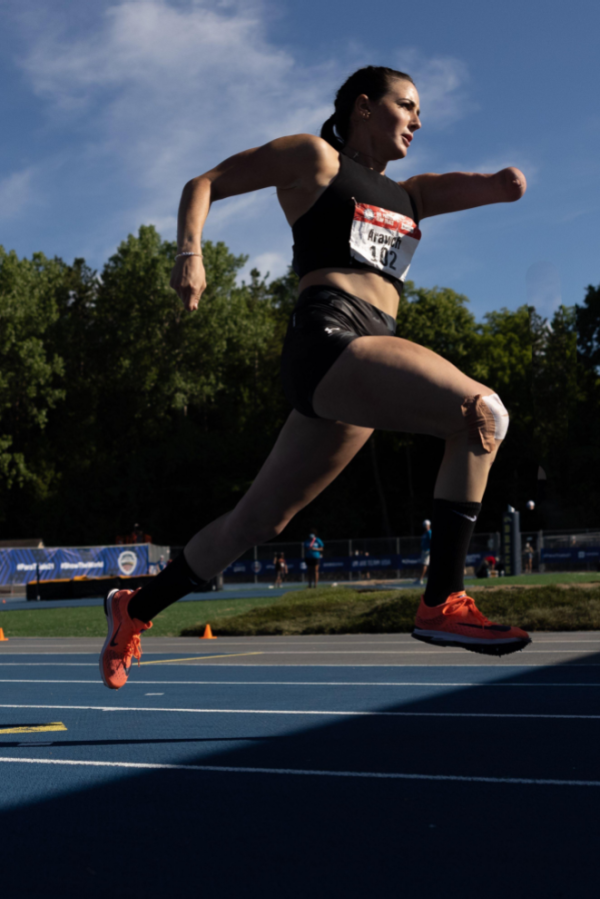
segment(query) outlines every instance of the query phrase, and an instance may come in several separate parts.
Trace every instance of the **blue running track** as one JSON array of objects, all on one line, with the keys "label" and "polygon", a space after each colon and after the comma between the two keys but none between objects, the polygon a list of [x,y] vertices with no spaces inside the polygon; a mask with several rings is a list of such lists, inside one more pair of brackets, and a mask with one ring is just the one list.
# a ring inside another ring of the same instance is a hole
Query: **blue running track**
[{"label": "blue running track", "polygon": [[204,647],[199,641],[146,640],[142,666],[133,669],[127,688],[112,693],[99,682],[96,641],[14,640],[0,645],[0,893],[4,899],[28,897],[182,897],[188,895],[295,899],[404,897],[412,899],[523,897],[590,897],[598,895],[597,824],[600,796],[600,634],[540,635],[529,650],[497,661],[454,650],[436,651],[402,635],[352,637],[223,639]]}]

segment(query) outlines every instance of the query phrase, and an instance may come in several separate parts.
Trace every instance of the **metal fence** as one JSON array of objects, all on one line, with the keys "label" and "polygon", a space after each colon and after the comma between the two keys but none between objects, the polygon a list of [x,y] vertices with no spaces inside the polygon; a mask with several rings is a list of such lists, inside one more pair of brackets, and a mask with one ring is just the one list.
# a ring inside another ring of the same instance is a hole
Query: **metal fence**
[{"label": "metal fence", "polygon": [[600,570],[600,528],[589,528],[585,529],[553,530],[533,532],[522,532],[521,537],[523,560],[523,571],[595,571]]},{"label": "metal fence", "polygon": [[[334,539],[326,540],[320,571],[320,579],[332,582],[342,580],[417,578],[422,571],[421,554],[421,537],[407,537]],[[288,580],[306,580],[306,570],[302,562],[305,556],[304,542],[274,542],[254,547],[243,554],[237,562],[225,571],[225,580],[229,583],[241,583],[251,581],[258,583],[274,582],[275,577],[274,558],[282,552],[290,569]],[[473,535],[466,566],[474,569],[486,554],[498,555],[500,548],[500,533],[484,533]]]},{"label": "metal fence", "polygon": [[[332,582],[341,580],[416,578],[421,572],[420,553],[420,536],[384,538],[326,539],[319,579]],[[600,570],[600,528],[541,531],[525,531],[521,533],[522,565],[523,572]],[[275,579],[274,556],[282,551],[290,567],[289,580],[306,580],[306,570],[292,562],[304,560],[304,543],[300,541],[292,542],[274,542],[250,548],[225,573],[226,583],[272,583]],[[500,557],[500,532],[473,534],[467,558],[467,574],[474,573],[484,556]],[[354,559],[354,568],[327,563],[344,559]],[[394,565],[377,567],[377,560],[393,557]],[[171,559],[179,553],[183,547],[171,547]],[[395,564],[399,559],[405,563],[400,566]],[[411,559],[415,564],[406,564]]]}]

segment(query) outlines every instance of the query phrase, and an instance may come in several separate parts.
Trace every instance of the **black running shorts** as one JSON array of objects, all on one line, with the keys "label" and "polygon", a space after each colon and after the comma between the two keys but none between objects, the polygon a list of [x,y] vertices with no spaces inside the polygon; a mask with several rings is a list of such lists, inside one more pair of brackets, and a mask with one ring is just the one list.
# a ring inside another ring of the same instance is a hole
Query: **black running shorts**
[{"label": "black running shorts", "polygon": [[324,376],[344,350],[352,341],[361,336],[394,336],[396,331],[396,320],[371,304],[340,289],[326,286],[316,286],[308,288],[301,293],[289,323],[282,354],[282,378],[285,395],[293,407],[308,417],[319,418],[311,405],[316,388]]}]

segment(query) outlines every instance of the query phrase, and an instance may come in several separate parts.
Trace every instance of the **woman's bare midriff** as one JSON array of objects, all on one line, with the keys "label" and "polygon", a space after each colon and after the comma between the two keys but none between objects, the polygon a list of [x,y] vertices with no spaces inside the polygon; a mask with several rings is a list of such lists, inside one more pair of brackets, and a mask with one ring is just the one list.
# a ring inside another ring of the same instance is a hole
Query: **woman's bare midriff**
[{"label": "woman's bare midriff", "polygon": [[329,286],[341,289],[375,306],[392,317],[396,319],[399,302],[399,295],[395,286],[382,276],[374,272],[324,268],[309,273],[300,280],[299,287],[300,292],[311,286]]}]

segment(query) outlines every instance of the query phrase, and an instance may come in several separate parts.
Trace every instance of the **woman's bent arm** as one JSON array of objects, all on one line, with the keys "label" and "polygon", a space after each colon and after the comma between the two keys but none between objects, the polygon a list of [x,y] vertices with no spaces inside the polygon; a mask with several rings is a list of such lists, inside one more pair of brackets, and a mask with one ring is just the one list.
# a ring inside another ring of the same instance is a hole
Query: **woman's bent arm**
[{"label": "woman's bent arm", "polygon": [[521,198],[526,191],[526,178],[518,168],[510,167],[493,174],[466,173],[424,174],[415,176],[402,183],[415,202],[421,218],[502,202],[512,202]]},{"label": "woman's bent arm", "polygon": [[[325,141],[310,135],[301,134],[277,139],[264,146],[244,151],[225,160],[213,169],[187,183],[182,194],[178,217],[178,248],[180,252],[201,254],[202,229],[213,201],[273,186],[280,190],[295,188],[308,189],[312,184]],[[201,256],[186,256],[178,259],[172,273],[171,284],[189,310],[196,309],[201,295],[207,286]]]}]

